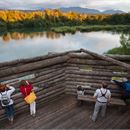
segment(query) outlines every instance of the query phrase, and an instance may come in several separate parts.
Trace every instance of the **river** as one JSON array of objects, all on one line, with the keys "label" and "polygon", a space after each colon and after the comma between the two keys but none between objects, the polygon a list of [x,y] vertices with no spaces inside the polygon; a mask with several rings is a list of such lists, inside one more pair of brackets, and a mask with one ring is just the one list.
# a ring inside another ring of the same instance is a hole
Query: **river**
[{"label": "river", "polygon": [[44,31],[46,32],[37,32],[23,33],[25,32],[17,33],[19,32],[7,33],[5,34],[0,36],[0,62],[9,61],[17,59],[34,57],[44,55],[49,53],[50,52],[62,52],[72,50],[77,50],[81,48],[87,49],[94,52],[101,54],[102,54],[110,49],[114,48],[115,47],[119,47],[120,45],[120,34],[116,33],[109,32],[105,31],[92,32],[88,32],[80,33],[82,32],[77,32],[74,34],[67,33],[63,35],[64,34],[61,34],[53,32],[48,32]]}]

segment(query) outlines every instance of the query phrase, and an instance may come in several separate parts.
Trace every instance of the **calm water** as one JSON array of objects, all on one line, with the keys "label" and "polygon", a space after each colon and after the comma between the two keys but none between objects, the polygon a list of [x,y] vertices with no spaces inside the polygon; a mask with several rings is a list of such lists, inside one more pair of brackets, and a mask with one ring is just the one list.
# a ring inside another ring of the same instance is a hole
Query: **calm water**
[{"label": "calm water", "polygon": [[77,50],[81,48],[87,49],[95,52],[101,54],[112,48],[120,46],[120,42],[119,44],[120,39],[120,35],[118,34],[114,34],[111,32],[106,32],[101,31],[97,32],[87,32],[85,33],[77,32],[74,34],[68,34],[62,35],[64,34],[59,34],[52,32],[42,32],[24,33],[16,33],[18,32],[10,33],[6,34],[2,36],[0,36],[0,62],[13,60],[22,58],[26,58],[38,56],[47,54],[49,52],[62,52],[70,50]]}]

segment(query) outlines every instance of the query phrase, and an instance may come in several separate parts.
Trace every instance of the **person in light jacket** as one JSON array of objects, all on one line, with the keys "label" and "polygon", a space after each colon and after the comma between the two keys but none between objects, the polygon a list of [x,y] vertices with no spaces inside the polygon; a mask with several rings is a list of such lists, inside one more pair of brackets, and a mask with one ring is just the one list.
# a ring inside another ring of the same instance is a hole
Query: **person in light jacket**
[{"label": "person in light jacket", "polygon": [[101,108],[101,116],[104,117],[105,117],[107,105],[110,101],[111,99],[111,94],[110,90],[107,89],[108,84],[107,86],[107,84],[103,82],[100,89],[97,89],[93,97],[95,100],[96,98],[96,101],[94,111],[92,116],[90,116],[93,121],[95,122],[98,116],[98,114]]},{"label": "person in light jacket", "polygon": [[12,99],[11,98],[12,93],[15,91],[15,88],[11,86],[4,84],[0,84],[0,99],[2,108],[5,109],[5,113],[10,123],[13,124],[14,117],[14,113],[13,104],[14,103]]},{"label": "person in light jacket", "polygon": [[[33,90],[33,87],[31,83],[28,83],[30,82],[26,80],[22,80],[20,86],[20,90],[24,98],[30,94]],[[34,118],[35,117],[36,111],[36,101],[33,101],[30,105],[30,116],[31,114]]]}]

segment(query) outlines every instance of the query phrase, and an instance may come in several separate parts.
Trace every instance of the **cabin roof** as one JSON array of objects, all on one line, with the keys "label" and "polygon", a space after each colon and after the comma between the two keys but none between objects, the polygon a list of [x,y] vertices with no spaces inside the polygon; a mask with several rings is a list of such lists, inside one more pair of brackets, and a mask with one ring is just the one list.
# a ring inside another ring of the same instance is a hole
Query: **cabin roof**
[{"label": "cabin roof", "polygon": [[90,118],[89,118],[93,111],[94,105],[93,103],[89,103],[87,102],[80,106],[77,105],[77,99],[73,96],[67,95],[64,95],[60,96],[55,100],[41,104],[38,104],[37,113],[36,117],[34,118],[29,115],[29,108],[27,111],[17,115],[15,118],[14,124],[13,125],[9,125],[6,121],[1,122],[0,124],[0,128],[9,129],[21,129],[19,128],[28,129],[42,129],[40,128],[49,129],[96,129],[119,129],[123,128],[128,129],[130,128],[130,111],[129,106],[121,108],[108,106],[106,118],[102,119],[103,118],[99,117],[96,123],[92,122]]}]

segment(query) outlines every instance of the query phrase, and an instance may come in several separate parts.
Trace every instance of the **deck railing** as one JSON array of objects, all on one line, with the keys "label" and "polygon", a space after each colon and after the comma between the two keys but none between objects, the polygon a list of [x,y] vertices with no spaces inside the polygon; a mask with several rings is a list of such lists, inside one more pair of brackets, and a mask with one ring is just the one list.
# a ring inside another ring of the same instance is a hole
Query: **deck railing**
[{"label": "deck railing", "polygon": [[[99,87],[101,82],[104,81],[108,83],[110,88],[113,93],[114,91],[113,96],[117,97],[117,98],[121,96],[121,92],[120,91],[116,85],[110,82],[111,81],[111,77],[115,76],[120,77],[126,77],[130,80],[130,70],[122,66],[103,60],[98,57],[95,57],[89,54],[85,53],[80,50],[76,50],[78,51],[71,51],[63,53],[57,53],[49,54],[45,56],[42,56],[34,58],[25,59],[17,60],[9,62],[0,63],[0,82],[12,84],[10,85],[14,86],[18,91],[19,89],[19,84],[22,79],[28,79],[33,85],[35,89],[38,98],[36,103],[41,104],[45,102],[45,101],[49,101],[60,95],[67,94],[71,94],[75,95],[76,93],[76,89],[78,85],[88,86],[92,86],[92,90],[88,93],[93,94],[95,90],[95,89]],[[25,110],[28,106],[23,100],[23,97],[17,90],[13,97],[15,103],[14,107],[15,107],[16,114],[20,113],[20,112]],[[115,56],[111,55],[110,57],[111,57],[120,61],[124,63],[126,63],[130,64],[130,57],[128,56]],[[4,119],[4,110],[0,109],[0,120]]]}]

